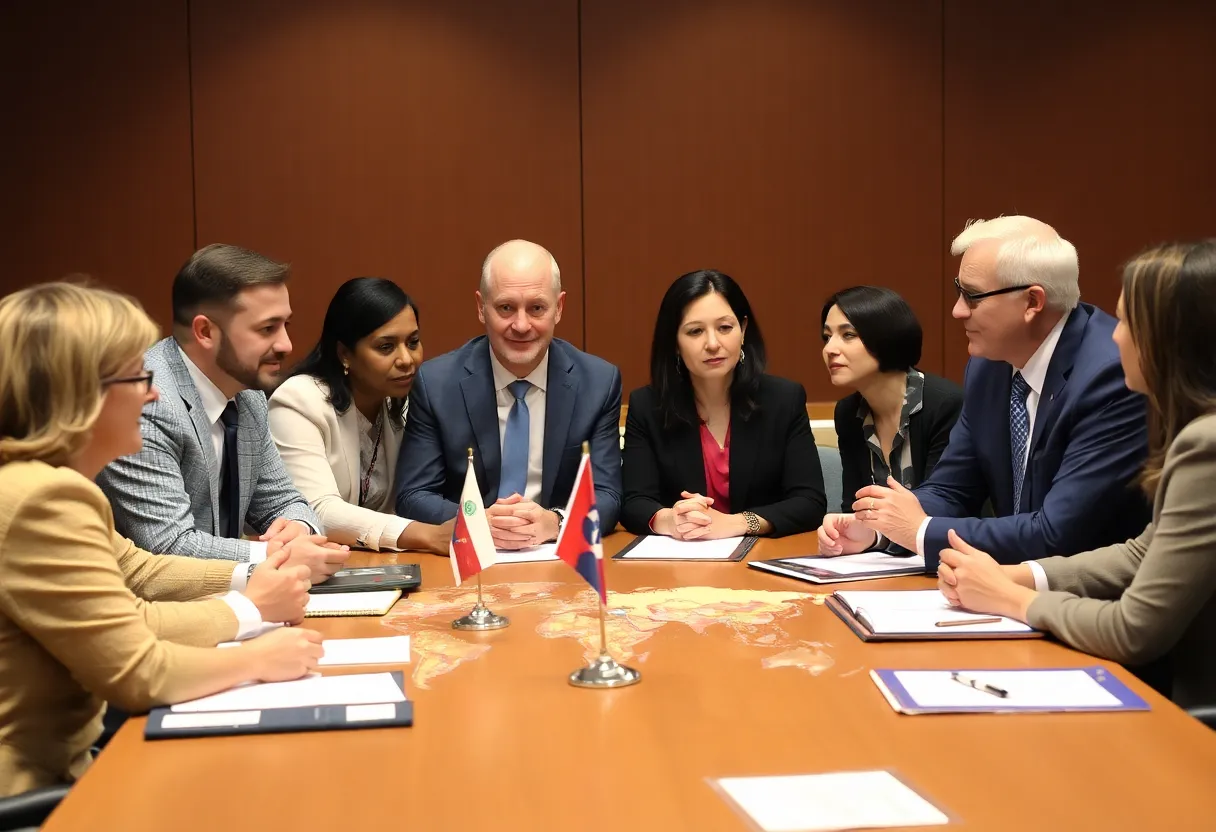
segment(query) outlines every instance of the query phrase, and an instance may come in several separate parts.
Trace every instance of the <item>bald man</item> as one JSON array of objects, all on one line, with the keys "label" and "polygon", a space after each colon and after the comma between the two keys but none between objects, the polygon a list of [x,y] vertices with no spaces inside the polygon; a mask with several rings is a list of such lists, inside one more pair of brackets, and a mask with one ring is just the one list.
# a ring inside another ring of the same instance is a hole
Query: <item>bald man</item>
[{"label": "bald man", "polygon": [[[971,224],[953,241],[952,254],[961,258],[954,284],[958,296],[951,314],[965,327],[970,357],[965,373],[964,405],[944,453],[929,479],[912,492],[894,483],[876,483],[844,497],[851,514],[828,515],[818,533],[823,554],[843,554],[889,543],[924,555],[927,572],[934,573],[952,528],[967,542],[1006,564],[1094,549],[1138,536],[1150,518],[1149,507],[1135,482],[1147,454],[1146,401],[1127,389],[1112,334],[1117,321],[1093,306],[1079,302],[1077,250],[1050,226],[1031,217],[1011,216]],[[996,516],[980,516],[987,501]]]},{"label": "bald man", "polygon": [[589,441],[597,507],[604,535],[614,529],[619,515],[621,486],[619,424],[622,380],[616,367],[553,336],[565,303],[558,264],[546,248],[521,239],[500,244],[485,258],[476,298],[478,317],[487,332],[454,351],[423,363],[413,386],[397,470],[397,512],[406,518],[439,524],[455,516],[466,473],[468,448],[475,449],[474,467],[497,548],[522,549],[556,539],[577,472],[583,441]]}]

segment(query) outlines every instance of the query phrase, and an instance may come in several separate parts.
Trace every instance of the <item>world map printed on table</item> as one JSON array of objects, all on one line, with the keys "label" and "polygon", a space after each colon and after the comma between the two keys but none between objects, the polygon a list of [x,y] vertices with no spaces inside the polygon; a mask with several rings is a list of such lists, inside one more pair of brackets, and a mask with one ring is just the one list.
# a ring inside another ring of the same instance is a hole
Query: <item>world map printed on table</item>
[{"label": "world map printed on table", "polygon": [[[733,589],[697,586],[671,589],[640,589],[629,592],[609,592],[606,631],[609,650],[615,659],[645,661],[650,653],[638,651],[659,629],[672,624],[684,625],[699,635],[717,624],[731,629],[733,638],[746,645],[771,651],[760,657],[762,668],[796,667],[816,676],[835,664],[822,643],[793,638],[780,623],[801,614],[806,603],[821,604],[826,596],[812,593]],[[456,587],[415,593],[397,604],[383,620],[383,626],[411,635],[411,647],[415,657],[412,679],[415,686],[427,690],[436,678],[489,652],[491,645],[466,640],[450,631],[450,620],[467,612],[476,603],[475,587]],[[535,630],[544,638],[574,638],[583,648],[584,658],[589,662],[599,655],[598,598],[592,590],[582,591],[569,600],[554,597],[566,584],[555,582],[526,582],[483,586],[485,604],[497,612],[526,604],[538,607],[541,619]]]}]

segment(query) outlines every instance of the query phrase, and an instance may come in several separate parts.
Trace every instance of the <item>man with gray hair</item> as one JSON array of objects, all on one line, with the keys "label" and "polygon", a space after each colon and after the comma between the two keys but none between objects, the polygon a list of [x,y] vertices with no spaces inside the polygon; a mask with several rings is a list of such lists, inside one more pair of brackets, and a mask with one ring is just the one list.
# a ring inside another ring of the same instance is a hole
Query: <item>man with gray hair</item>
[{"label": "man with gray hair", "polygon": [[[893,481],[862,487],[852,499],[853,514],[828,515],[818,533],[822,553],[835,556],[889,543],[924,555],[927,573],[935,573],[950,530],[1004,564],[1053,555],[1068,555],[1125,540],[1140,533],[1151,515],[1134,481],[1147,455],[1146,406],[1143,397],[1127,389],[1112,336],[1117,321],[1093,306],[1080,303],[1076,249],[1046,224],[1028,217],[1012,216],[971,223],[953,242],[951,253],[961,257],[952,316],[964,323],[970,357],[965,373],[964,405],[944,454],[928,480],[912,492]],[[995,517],[980,517],[987,501]]]},{"label": "man with gray hair", "polygon": [[616,367],[552,336],[561,317],[565,298],[556,261],[547,249],[525,240],[512,240],[497,247],[484,259],[477,299],[478,317],[487,332],[454,351],[423,363],[414,383],[397,469],[397,512],[406,518],[438,524],[454,518],[466,473],[468,448],[475,448],[474,467],[497,548],[520,549],[551,541],[557,536],[580,463],[582,442],[589,442],[598,513],[603,534],[611,533],[619,515],[621,484],[619,430],[622,379]]}]

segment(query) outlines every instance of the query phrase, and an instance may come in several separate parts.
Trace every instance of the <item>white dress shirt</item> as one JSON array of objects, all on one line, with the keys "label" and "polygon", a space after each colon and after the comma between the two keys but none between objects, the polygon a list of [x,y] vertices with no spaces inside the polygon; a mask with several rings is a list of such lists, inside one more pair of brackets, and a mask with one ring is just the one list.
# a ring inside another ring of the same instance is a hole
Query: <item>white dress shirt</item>
[{"label": "white dress shirt", "polygon": [[[1011,367],[1011,377],[1019,371],[1030,389],[1026,401],[1028,416],[1028,440],[1024,451],[1023,470],[1028,472],[1028,459],[1034,434],[1034,428],[1040,397],[1045,384],[1046,375],[1064,326],[1070,316],[1065,313],[1048,334],[1022,368]],[[916,547],[917,553],[924,557],[924,540],[931,517],[926,517],[922,522],[917,532]]]},{"label": "white dress shirt", "polygon": [[[541,495],[542,483],[548,355],[547,349],[537,367],[524,379],[532,384],[523,397],[529,413],[529,433],[528,466],[524,499],[535,502]],[[504,441],[508,417],[516,401],[508,385],[519,379],[501,364],[491,348],[490,357],[493,371],[499,428],[500,452]]]},{"label": "white dress shirt", "polygon": [[[238,639],[249,638],[261,630],[263,622],[256,605],[242,593],[246,589],[250,565],[262,562],[266,558],[267,543],[258,541],[250,541],[250,562],[236,564],[233,571],[231,583],[232,590],[223,597],[238,619]],[[207,419],[211,426],[211,436],[216,464],[216,468],[210,472],[213,486],[218,492],[223,454],[224,428],[220,418],[229,400],[207,376],[195,365],[179,345],[179,351],[202,402]]]}]

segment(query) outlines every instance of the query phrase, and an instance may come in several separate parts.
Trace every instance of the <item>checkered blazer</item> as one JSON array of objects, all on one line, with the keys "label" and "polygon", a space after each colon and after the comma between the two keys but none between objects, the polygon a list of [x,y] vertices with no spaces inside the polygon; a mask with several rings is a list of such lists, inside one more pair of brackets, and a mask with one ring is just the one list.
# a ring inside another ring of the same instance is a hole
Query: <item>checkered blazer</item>
[{"label": "checkered blazer", "polygon": [[[145,355],[146,367],[154,372],[161,398],[145,407],[141,420],[142,451],[113,461],[96,479],[112,505],[117,530],[150,552],[248,561],[250,542],[220,537],[219,522],[219,469],[211,439],[210,428],[198,393],[174,340],[169,337],[152,346]],[[287,474],[268,429],[266,396],[258,391],[241,391],[235,398],[239,412],[238,451],[241,513],[245,523],[261,534],[278,516],[303,521],[318,531],[323,527]]]}]

